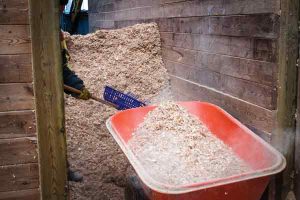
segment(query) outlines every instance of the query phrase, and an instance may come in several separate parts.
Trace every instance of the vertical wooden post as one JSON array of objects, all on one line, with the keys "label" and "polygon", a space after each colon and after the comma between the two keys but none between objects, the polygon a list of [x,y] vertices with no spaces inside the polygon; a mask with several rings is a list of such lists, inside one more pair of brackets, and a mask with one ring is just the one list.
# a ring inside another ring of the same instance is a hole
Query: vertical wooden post
[{"label": "vertical wooden post", "polygon": [[62,72],[60,48],[59,35],[59,0],[30,0],[30,16],[33,63],[34,87],[36,111],[38,140],[39,158],[40,181],[41,199],[67,199],[67,187],[66,142],[64,118],[64,108],[63,89]]},{"label": "vertical wooden post", "polygon": [[300,7],[298,10],[298,53],[298,77],[297,104],[296,120],[297,120],[296,132],[295,147],[295,193],[298,198],[300,198],[300,67],[299,69],[300,61],[300,40],[299,36],[300,32]]},{"label": "vertical wooden post", "polygon": [[276,177],[272,190],[273,198],[270,199],[285,199],[288,192],[292,189],[293,181],[292,176],[294,168],[294,158],[295,136],[295,117],[296,105],[297,83],[297,69],[296,65],[298,52],[298,18],[299,0],[281,0],[280,34],[279,43],[278,41],[279,49],[278,89],[277,108],[276,127],[272,135],[271,142],[279,151],[281,151],[286,158],[287,162],[287,167],[284,172]]}]

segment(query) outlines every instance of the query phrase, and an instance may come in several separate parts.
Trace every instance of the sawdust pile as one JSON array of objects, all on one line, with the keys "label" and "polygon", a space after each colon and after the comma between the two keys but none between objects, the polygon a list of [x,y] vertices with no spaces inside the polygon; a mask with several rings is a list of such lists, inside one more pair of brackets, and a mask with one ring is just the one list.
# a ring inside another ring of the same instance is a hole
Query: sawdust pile
[{"label": "sawdust pile", "polygon": [[[126,28],[117,30],[101,30],[85,36],[66,36],[67,43],[71,56],[71,63],[72,68],[80,78],[84,80],[86,86],[94,95],[102,97],[103,87],[109,85],[123,91],[133,93],[141,99],[148,100],[155,96],[168,85],[168,76],[161,57],[161,48],[159,32],[156,24],[152,23],[150,24],[141,24]],[[83,199],[120,200],[124,199],[123,188],[125,184],[125,180],[126,172],[130,166],[127,160],[105,127],[105,120],[116,112],[114,109],[91,100],[87,101],[78,100],[71,97],[66,97],[66,120],[67,132],[68,154],[71,167],[80,171],[84,176],[84,183],[71,183],[71,199]]]},{"label": "sawdust pile", "polygon": [[189,184],[239,174],[251,170],[240,158],[235,155],[233,151],[220,140],[212,134],[204,124],[199,121],[197,117],[192,115],[183,107],[171,102],[162,103],[162,104],[147,115],[135,132],[133,138],[129,141],[129,145],[133,152],[146,170],[148,174],[157,181],[167,184],[174,185]]}]

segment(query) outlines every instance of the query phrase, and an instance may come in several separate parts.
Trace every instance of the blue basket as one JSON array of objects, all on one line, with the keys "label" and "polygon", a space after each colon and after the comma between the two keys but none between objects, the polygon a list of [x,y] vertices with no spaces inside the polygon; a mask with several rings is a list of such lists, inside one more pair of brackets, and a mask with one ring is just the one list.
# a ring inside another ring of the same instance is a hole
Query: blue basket
[{"label": "blue basket", "polygon": [[105,100],[114,104],[118,106],[117,109],[120,110],[124,110],[132,108],[141,107],[146,105],[146,104],[140,101],[129,95],[127,95],[112,88],[108,86],[105,86],[105,88],[103,96]]}]

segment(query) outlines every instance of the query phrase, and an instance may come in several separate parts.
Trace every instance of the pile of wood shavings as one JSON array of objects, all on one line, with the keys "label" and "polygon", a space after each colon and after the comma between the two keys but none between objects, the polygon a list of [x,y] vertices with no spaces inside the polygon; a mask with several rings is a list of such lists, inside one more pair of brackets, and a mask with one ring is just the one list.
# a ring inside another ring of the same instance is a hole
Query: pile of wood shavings
[{"label": "pile of wood shavings", "polygon": [[176,185],[188,184],[205,181],[217,178],[221,178],[239,174],[251,170],[249,166],[243,161],[227,146],[219,139],[211,133],[208,129],[197,117],[192,115],[183,107],[171,102],[166,102],[147,114],[143,123],[140,124],[129,143],[129,146],[149,175],[157,181],[165,184]]},{"label": "pile of wood shavings", "polygon": [[119,90],[126,92],[130,92],[136,95],[140,98],[149,99],[156,95],[167,84],[168,80],[167,70],[164,66],[161,55],[161,47],[159,31],[156,23],[140,24],[130,27],[114,30],[99,30],[94,33],[83,36],[78,35],[66,37],[67,42],[72,58],[71,62],[74,66],[75,71],[84,79],[87,87],[97,94],[102,95],[102,85],[109,85]]},{"label": "pile of wood shavings", "polygon": [[[75,35],[75,36],[66,35],[67,43],[71,57],[71,64],[72,68],[80,78],[84,80],[86,87],[95,95],[101,97],[105,85],[109,85],[126,92],[132,92],[140,98],[148,100],[155,96],[168,85],[168,76],[161,57],[160,35],[156,24],[153,23],[149,24],[141,24],[117,30],[100,30],[92,34],[84,36]],[[84,175],[84,179],[83,183],[70,183],[71,195],[71,199],[83,199],[120,200],[124,199],[124,191],[126,172],[131,166],[106,128],[105,121],[117,111],[115,109],[101,104],[92,100],[86,101],[80,100],[67,96],[66,101],[66,119],[67,133],[68,155],[72,168],[78,170]]]}]

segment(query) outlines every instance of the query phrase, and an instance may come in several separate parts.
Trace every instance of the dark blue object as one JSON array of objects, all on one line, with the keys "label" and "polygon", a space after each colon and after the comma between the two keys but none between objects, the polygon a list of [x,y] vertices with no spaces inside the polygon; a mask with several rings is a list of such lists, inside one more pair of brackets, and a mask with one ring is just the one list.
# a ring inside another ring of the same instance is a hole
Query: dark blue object
[{"label": "dark blue object", "polygon": [[114,104],[118,106],[117,110],[124,110],[132,108],[141,107],[145,106],[146,104],[136,99],[129,95],[127,95],[112,88],[108,86],[105,86],[105,88],[103,96],[105,100]]},{"label": "dark blue object", "polygon": [[[86,11],[81,11],[78,15],[78,22],[75,33],[73,34],[77,34],[84,35],[89,33],[89,29],[88,12]],[[60,23],[61,29],[67,32],[71,33],[71,31],[72,27],[70,14],[62,13],[60,19]]]}]

